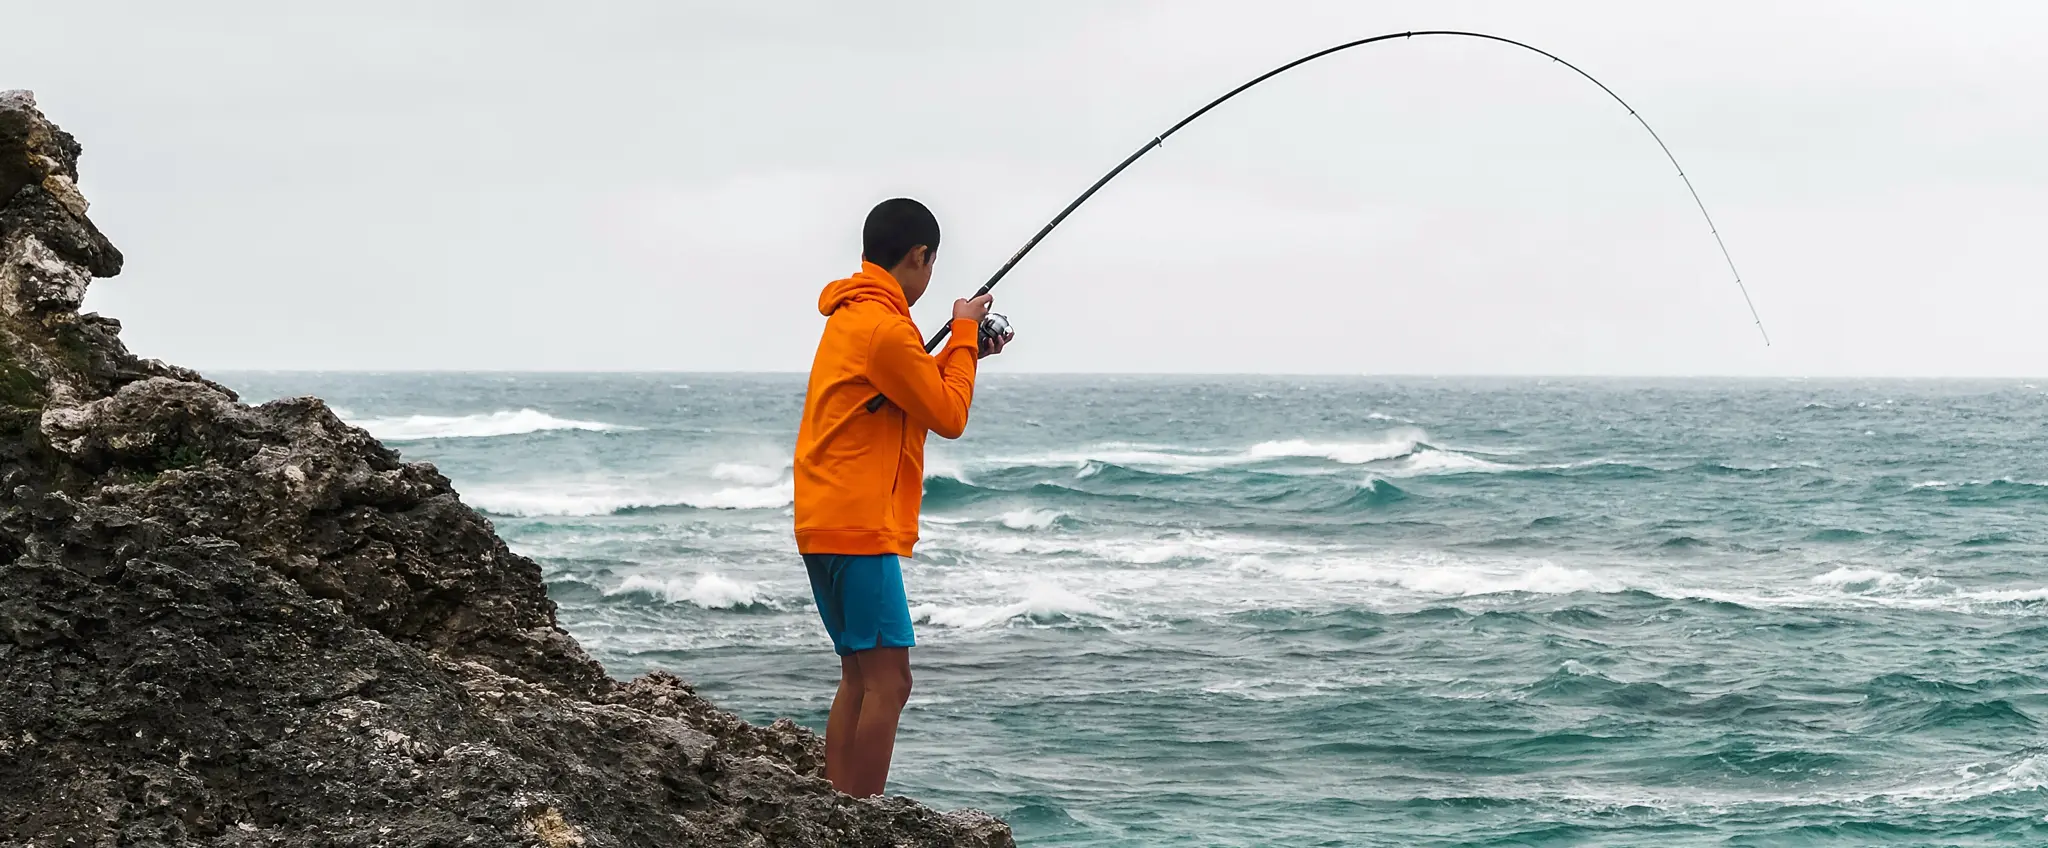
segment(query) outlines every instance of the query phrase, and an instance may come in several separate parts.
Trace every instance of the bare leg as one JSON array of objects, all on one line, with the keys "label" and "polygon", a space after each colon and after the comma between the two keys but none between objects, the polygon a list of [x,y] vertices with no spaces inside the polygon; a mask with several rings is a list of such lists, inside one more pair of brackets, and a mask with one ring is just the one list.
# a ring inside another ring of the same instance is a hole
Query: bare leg
[{"label": "bare leg", "polygon": [[835,789],[851,794],[852,786],[849,776],[855,773],[851,766],[854,762],[854,746],[860,721],[863,693],[863,679],[859,665],[852,656],[840,657],[842,676],[829,716],[826,731],[826,757],[825,776]]},{"label": "bare leg", "polygon": [[900,715],[910,693],[912,681],[907,648],[877,648],[855,653],[852,658],[857,662],[863,690],[857,730],[853,744],[850,787],[841,790],[857,797],[881,795],[885,787]]}]

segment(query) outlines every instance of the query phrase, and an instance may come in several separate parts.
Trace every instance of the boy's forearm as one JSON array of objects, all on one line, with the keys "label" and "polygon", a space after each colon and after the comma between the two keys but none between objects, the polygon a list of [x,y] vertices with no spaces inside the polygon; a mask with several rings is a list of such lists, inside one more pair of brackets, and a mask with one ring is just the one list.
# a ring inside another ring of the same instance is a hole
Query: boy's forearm
[{"label": "boy's forearm", "polygon": [[[906,325],[903,338],[878,339],[870,381],[914,422],[946,439],[958,438],[964,430],[971,401],[976,365],[973,345],[965,346],[965,360],[957,352],[964,346],[958,341],[951,341],[934,357],[924,353],[921,340]],[[973,339],[971,326],[968,338]]]},{"label": "boy's forearm", "polygon": [[963,434],[971,409],[975,380],[978,370],[976,339],[977,323],[970,320],[957,319],[952,322],[952,336],[935,358],[940,377],[952,415],[947,416],[945,421],[931,424],[928,429],[946,439],[957,439]]}]

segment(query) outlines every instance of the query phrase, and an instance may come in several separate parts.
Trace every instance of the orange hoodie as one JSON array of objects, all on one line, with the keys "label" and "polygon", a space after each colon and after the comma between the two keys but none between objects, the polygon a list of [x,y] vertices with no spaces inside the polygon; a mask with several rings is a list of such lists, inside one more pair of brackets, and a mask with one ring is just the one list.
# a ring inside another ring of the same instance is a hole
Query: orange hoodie
[{"label": "orange hoodie", "polygon": [[[934,356],[924,353],[922,336],[912,322],[901,286],[885,269],[865,261],[858,275],[829,284],[820,295],[819,309],[828,319],[812,365],[794,460],[795,530],[800,553],[910,556],[918,535],[923,479],[923,450],[928,430],[948,439],[959,438],[967,422],[977,364],[977,323],[955,318],[949,342]],[[878,393],[889,400],[872,414],[865,405]]]}]

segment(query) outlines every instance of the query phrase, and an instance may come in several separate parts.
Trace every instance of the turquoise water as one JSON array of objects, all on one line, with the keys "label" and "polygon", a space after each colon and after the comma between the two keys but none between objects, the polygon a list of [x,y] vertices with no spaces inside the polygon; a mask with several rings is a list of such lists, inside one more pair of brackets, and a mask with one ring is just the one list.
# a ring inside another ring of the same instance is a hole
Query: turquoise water
[{"label": "turquoise water", "polygon": [[[1007,816],[1025,845],[2048,845],[2048,394],[2028,383],[1024,377],[987,377],[966,439],[933,446],[924,543],[906,571],[921,641],[891,791]],[[800,376],[235,374],[226,380],[254,398],[317,393],[415,460],[433,460],[516,548],[541,562],[565,624],[618,677],[671,668],[752,721],[788,715],[821,730],[837,672],[790,538],[788,454],[803,390]]]}]

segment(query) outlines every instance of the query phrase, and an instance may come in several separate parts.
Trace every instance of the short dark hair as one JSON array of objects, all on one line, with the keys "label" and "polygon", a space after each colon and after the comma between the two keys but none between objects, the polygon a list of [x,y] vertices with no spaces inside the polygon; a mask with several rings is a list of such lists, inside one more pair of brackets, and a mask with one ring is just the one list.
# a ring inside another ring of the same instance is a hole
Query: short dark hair
[{"label": "short dark hair", "polygon": [[940,242],[940,229],[934,214],[920,202],[907,198],[893,198],[877,204],[866,218],[863,231],[863,259],[886,269],[894,268],[918,245],[925,245],[935,254]]}]

